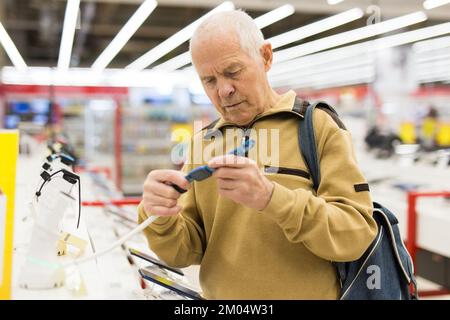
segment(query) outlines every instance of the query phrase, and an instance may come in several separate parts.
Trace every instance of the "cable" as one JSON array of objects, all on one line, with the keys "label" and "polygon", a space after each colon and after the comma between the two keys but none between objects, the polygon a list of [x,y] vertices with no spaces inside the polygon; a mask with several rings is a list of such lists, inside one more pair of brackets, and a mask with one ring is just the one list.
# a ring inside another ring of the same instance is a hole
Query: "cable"
[{"label": "cable", "polygon": [[123,236],[118,240],[108,247],[103,250],[96,253],[90,256],[83,258],[77,259],[67,263],[59,265],[63,268],[69,267],[73,265],[78,265],[92,260],[98,258],[98,257],[110,252],[127,241],[127,240],[143,230],[156,220],[159,216],[150,216],[143,222],[134,229],[127,234]]},{"label": "cable", "polygon": [[[65,169],[61,169],[48,176],[48,178],[44,180],[39,189],[35,194],[36,195],[36,199],[40,197],[43,186],[49,181],[50,181],[52,177],[61,172],[63,172],[64,173],[63,178],[64,179],[70,183],[70,181],[66,179],[68,179],[72,178],[78,181],[78,210],[79,212],[77,224],[77,230],[79,227],[81,215],[81,178],[77,175],[70,172]],[[70,177],[69,178],[65,179],[64,175],[69,175]]]},{"label": "cable", "polygon": [[52,174],[47,178],[49,179],[44,180],[39,189],[35,194],[37,198],[41,195],[41,191],[43,187],[47,182],[51,180],[51,178],[60,172],[65,171],[65,169],[61,169],[56,172]]},{"label": "cable", "polygon": [[81,179],[82,178],[78,177],[78,190],[79,195],[78,199],[79,213],[77,224],[77,229],[79,228],[81,213]]}]

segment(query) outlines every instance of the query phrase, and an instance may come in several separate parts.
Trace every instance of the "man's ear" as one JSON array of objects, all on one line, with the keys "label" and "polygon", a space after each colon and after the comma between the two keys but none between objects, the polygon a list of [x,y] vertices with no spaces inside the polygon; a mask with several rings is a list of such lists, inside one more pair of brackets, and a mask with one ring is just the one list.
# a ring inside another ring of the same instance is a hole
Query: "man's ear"
[{"label": "man's ear", "polygon": [[267,72],[271,69],[273,58],[273,53],[271,44],[268,42],[267,42],[263,44],[260,49],[260,53],[262,57],[265,70]]}]

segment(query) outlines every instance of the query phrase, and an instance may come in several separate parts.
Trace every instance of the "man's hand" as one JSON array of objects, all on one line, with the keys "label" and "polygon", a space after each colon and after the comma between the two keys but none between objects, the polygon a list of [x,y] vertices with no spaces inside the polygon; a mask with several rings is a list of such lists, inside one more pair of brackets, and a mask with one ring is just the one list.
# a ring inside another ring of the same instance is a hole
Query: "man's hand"
[{"label": "man's hand", "polygon": [[173,183],[186,190],[190,188],[189,182],[184,178],[184,174],[182,172],[174,170],[154,170],[149,173],[143,187],[143,206],[146,213],[149,214],[161,216],[169,216],[178,214],[182,208],[177,205],[177,200],[181,194],[168,184]]},{"label": "man's hand", "polygon": [[224,155],[212,159],[208,162],[208,166],[216,169],[213,175],[217,178],[217,182],[219,194],[245,206],[258,210],[263,210],[270,201],[274,187],[273,183],[262,174],[255,161],[248,158],[231,155]]}]

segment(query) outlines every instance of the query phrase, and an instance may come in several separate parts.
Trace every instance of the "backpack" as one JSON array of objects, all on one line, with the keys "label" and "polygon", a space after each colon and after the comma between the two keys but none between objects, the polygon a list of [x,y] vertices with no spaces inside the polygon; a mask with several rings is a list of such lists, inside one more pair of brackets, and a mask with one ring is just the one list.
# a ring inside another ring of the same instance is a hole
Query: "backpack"
[{"label": "backpack", "polygon": [[[398,226],[398,221],[394,214],[377,202],[373,202],[373,217],[377,224],[378,228],[377,236],[364,253],[358,260],[347,262],[332,262],[336,266],[338,279],[341,287],[341,300],[418,300],[417,287],[412,260],[402,241]],[[338,124],[343,126],[339,119],[336,111],[326,103],[322,102],[311,104],[304,102],[302,106],[306,108],[303,119],[299,121],[298,137],[300,149],[313,181],[314,190],[317,190],[320,182],[320,168],[317,156],[312,117],[313,110],[317,107],[327,112]]]}]

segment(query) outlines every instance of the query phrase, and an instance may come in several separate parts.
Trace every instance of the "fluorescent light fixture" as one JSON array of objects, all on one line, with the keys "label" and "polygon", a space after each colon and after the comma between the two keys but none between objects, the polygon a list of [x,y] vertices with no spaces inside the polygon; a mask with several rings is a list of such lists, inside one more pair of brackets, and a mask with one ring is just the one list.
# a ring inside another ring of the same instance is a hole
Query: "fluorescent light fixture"
[{"label": "fluorescent light fixture", "polygon": [[428,62],[445,60],[450,61],[450,52],[448,52],[443,54],[429,55],[424,55],[420,57],[414,57],[414,61],[419,64]]},{"label": "fluorescent light fixture", "polygon": [[423,83],[438,82],[442,82],[450,80],[450,77],[447,72],[447,74],[441,74],[431,75],[427,77],[421,78],[416,78],[416,79],[419,83]]},{"label": "fluorescent light fixture", "polygon": [[337,49],[330,50],[323,52],[310,55],[298,58],[284,62],[274,64],[273,68],[269,72],[269,76],[275,76],[281,74],[290,73],[299,69],[306,65],[313,66],[325,64],[329,64],[334,62],[339,61],[340,64],[342,60],[365,54],[369,57],[371,53],[370,48],[370,42],[365,42],[365,43],[349,46]]},{"label": "fluorescent light fixture", "polygon": [[137,30],[154,10],[158,3],[154,0],[147,0],[143,2],[111,42],[100,55],[93,64],[92,68],[98,71],[105,69],[107,66],[119,52],[133,35]]},{"label": "fluorescent light fixture", "polygon": [[450,47],[450,36],[445,36],[447,37],[441,37],[434,39],[418,42],[414,44],[412,48],[415,53],[425,53],[431,51],[437,50]]},{"label": "fluorescent light fixture", "polygon": [[420,65],[417,66],[417,77],[419,78],[431,76],[438,74],[445,74],[449,76],[450,76],[450,61],[446,60],[448,61],[442,61],[431,63],[424,64]]},{"label": "fluorescent light fixture", "polygon": [[265,27],[283,19],[291,15],[295,12],[295,8],[291,5],[287,4],[282,6],[268,12],[254,19],[254,21],[259,28],[261,29]]},{"label": "fluorescent light fixture", "polygon": [[425,39],[438,36],[445,34],[450,33],[450,22],[440,24],[411,31],[398,34],[356,44],[311,55],[287,61],[279,64],[275,64],[272,71],[269,72],[271,76],[284,73],[291,73],[307,64],[313,64],[328,63],[364,54],[368,55],[372,52],[419,41]]},{"label": "fluorescent light fixture", "polygon": [[391,19],[375,24],[363,27],[349,31],[330,36],[320,39],[279,51],[274,53],[274,61],[279,62],[286,61],[297,57],[306,55],[328,49],[334,47],[353,42],[402,28],[414,24],[421,22],[427,19],[426,13],[420,11],[414,13]]},{"label": "fluorescent light fixture", "polygon": [[181,71],[170,73],[158,72],[151,70],[138,71],[119,69],[106,69],[100,73],[90,68],[71,68],[67,70],[61,70],[56,68],[42,67],[29,67],[23,71],[19,71],[13,67],[5,67],[1,69],[1,81],[6,84],[29,85],[44,85],[73,86],[131,87],[140,87],[183,86],[192,82],[192,75]]},{"label": "fluorescent light fixture", "polygon": [[152,68],[152,69],[157,70],[164,70],[167,72],[169,72],[177,69],[190,63],[191,63],[191,59],[189,50],[171,59]]},{"label": "fluorescent light fixture", "polygon": [[1,22],[0,23],[0,42],[4,48],[7,54],[14,66],[18,69],[22,70],[27,68],[27,66],[24,60],[20,54],[17,48],[8,34]]},{"label": "fluorescent light fixture", "polygon": [[304,88],[309,87],[313,88],[324,87],[339,86],[351,84],[365,83],[373,81],[375,75],[375,71],[373,66],[363,66],[365,67],[354,68],[340,71],[336,72],[325,72],[314,74],[312,74],[307,77],[300,77],[295,81],[280,82],[274,87],[283,87]]},{"label": "fluorescent light fixture", "polygon": [[334,5],[342,2],[345,0],[327,0],[327,1],[329,5]]},{"label": "fluorescent light fixture", "polygon": [[375,79],[375,73],[372,73],[361,76],[358,75],[347,78],[337,79],[329,79],[325,81],[313,83],[313,88],[317,90],[317,89],[321,89],[335,87],[340,87],[354,85],[358,85],[370,83],[374,81]]},{"label": "fluorescent light fixture", "polygon": [[371,66],[375,66],[375,60],[374,56],[357,59],[351,59],[347,62],[342,62],[337,64],[327,63],[319,63],[321,62],[315,64],[303,65],[303,68],[296,70],[296,72],[286,73],[270,77],[270,82],[284,82],[295,79],[304,78],[310,75],[321,73],[327,73],[341,70],[352,69],[359,67]]},{"label": "fluorescent light fixture", "polygon": [[331,29],[358,19],[362,17],[364,13],[360,8],[354,8],[338,14],[332,16],[307,25],[278,35],[266,40],[271,43],[273,49],[278,48],[285,45],[308,37]]},{"label": "fluorescent light fixture", "polygon": [[277,84],[293,85],[313,83],[324,82],[336,82],[341,79],[352,78],[361,78],[369,76],[375,72],[375,66],[365,65],[363,66],[356,66],[342,70],[328,71],[321,70],[316,72],[312,71],[311,73],[304,77],[301,75],[298,77],[285,81],[278,81]]},{"label": "fluorescent light fixture", "polygon": [[[280,7],[266,13],[254,19],[257,26],[261,29],[267,26],[285,18],[295,12],[294,7],[290,5],[284,5]],[[191,59],[189,51],[168,60],[165,62],[154,67],[153,69],[159,70],[172,71],[191,63]]]},{"label": "fluorescent light fixture", "polygon": [[191,38],[194,32],[198,25],[202,23],[206,18],[213,14],[217,12],[226,11],[230,11],[234,9],[234,5],[231,1],[226,1],[184,28],[176,33],[172,36],[161,43],[157,46],[146,53],[142,56],[126,67],[126,69],[140,70],[144,69],[160,58],[180,45]]},{"label": "fluorescent light fixture", "polygon": [[450,79],[450,77],[447,72],[446,74],[443,73],[438,73],[436,74],[432,74],[424,76],[416,77],[415,80],[420,83],[427,82],[438,82],[445,81]]},{"label": "fluorescent light fixture", "polygon": [[61,41],[58,64],[58,69],[63,70],[68,69],[70,65],[71,54],[72,52],[73,42],[76,24],[79,8],[80,0],[68,0],[66,8]]},{"label": "fluorescent light fixture", "polygon": [[442,5],[449,4],[450,2],[450,0],[427,0],[423,2],[423,7],[428,10],[433,9],[437,7],[444,6]]},{"label": "fluorescent light fixture", "polygon": [[[363,11],[357,8],[355,8],[344,12],[299,28],[292,30],[266,40],[271,43],[273,49],[304,38],[336,27],[360,18],[364,15]],[[187,64],[191,63],[191,58],[189,53],[187,52],[169,60],[155,67],[155,69],[163,69],[167,71],[175,70]],[[263,15],[255,19],[256,24],[260,27],[262,20],[257,20],[263,18],[267,21],[269,20],[274,22],[279,21],[274,19],[274,17],[281,19],[286,17],[275,12],[286,6],[282,6]],[[269,15],[273,16],[268,20]],[[262,24],[262,25],[266,26],[268,25]]]}]

